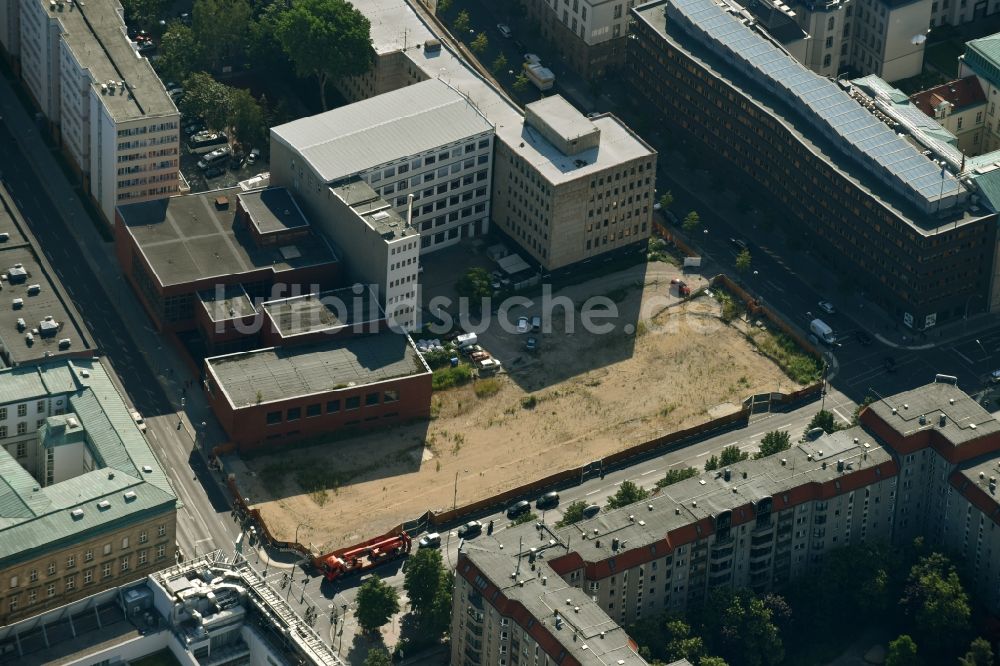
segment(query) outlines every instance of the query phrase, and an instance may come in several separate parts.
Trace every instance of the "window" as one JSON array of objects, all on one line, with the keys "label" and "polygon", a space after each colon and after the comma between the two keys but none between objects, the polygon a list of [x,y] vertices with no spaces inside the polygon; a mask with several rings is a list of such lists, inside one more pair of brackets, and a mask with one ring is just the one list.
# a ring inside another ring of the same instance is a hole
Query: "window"
[{"label": "window", "polygon": [[832,59],[830,54],[826,54],[823,59],[823,65],[824,67],[828,67],[831,65]]},{"label": "window", "polygon": [[160,525],[159,527],[158,525],[158,536],[161,537],[165,536],[165,527],[164,525]]},{"label": "window", "polygon": [[104,555],[108,555],[111,553],[112,549],[112,544],[108,543],[103,546],[103,553]]},{"label": "window", "polygon": [[142,530],[139,535],[138,542],[141,544],[147,543],[148,539],[146,530]]},{"label": "window", "polygon": [[16,611],[18,607],[18,600],[16,596],[10,598],[9,603],[9,611],[12,613]]},{"label": "window", "polygon": [[306,417],[316,417],[322,415],[322,406],[320,403],[316,403],[307,406],[306,411]]},{"label": "window", "polygon": [[46,402],[43,400],[39,400],[37,403],[37,407],[36,411],[38,412],[42,412],[46,411]]},{"label": "window", "polygon": [[[26,442],[18,442],[16,450],[16,454],[18,458],[24,458],[27,454],[26,450],[27,444]],[[5,425],[0,428],[1,433],[0,435],[5,437],[7,429]]]},{"label": "window", "polygon": [[960,130],[962,129],[963,121],[963,117],[959,116],[957,120],[957,129]]},{"label": "window", "polygon": [[10,588],[16,588],[18,585],[18,577],[15,575],[10,578]]},{"label": "window", "polygon": [[398,391],[394,390],[388,390],[383,393],[383,403],[390,403],[398,401],[399,397]]},{"label": "window", "polygon": [[26,404],[19,404],[17,407],[17,417],[25,417],[27,413],[27,408]]},{"label": "window", "polygon": [[354,396],[345,399],[345,410],[354,410],[360,408],[360,396]]},{"label": "window", "polygon": [[267,413],[266,418],[266,423],[269,425],[277,424],[282,422],[282,413],[279,409],[279,411],[272,411]]},{"label": "window", "polygon": [[7,418],[7,408],[5,407],[0,407],[0,420],[6,420]]},{"label": "window", "polygon": [[326,407],[327,413],[335,413],[340,411],[340,400],[332,400],[328,401]]},{"label": "window", "polygon": [[67,561],[66,566],[68,568],[73,568],[75,565],[75,555],[71,555],[67,557]]},{"label": "window", "polygon": [[102,575],[105,579],[112,575],[112,562],[105,562],[102,566]]},{"label": "window", "polygon": [[31,569],[29,574],[29,578],[30,582],[36,582],[38,579],[38,573],[36,569]]},{"label": "window", "polygon": [[379,405],[379,395],[376,391],[371,393],[366,394],[365,399],[365,405],[370,406]]},{"label": "window", "polygon": [[130,560],[130,556],[126,555],[121,558],[120,567],[120,572],[123,573],[127,572],[129,569]]},{"label": "window", "polygon": [[143,566],[147,564],[147,552],[145,549],[138,552],[138,565]]},{"label": "window", "polygon": [[33,589],[29,591],[28,598],[28,603],[31,604],[35,603],[37,599],[37,589]]},{"label": "window", "polygon": [[18,435],[22,435],[26,433],[26,423],[22,422],[17,423],[17,433]]},{"label": "window", "polygon": [[93,575],[94,569],[90,568],[85,570],[84,575],[84,584],[89,584],[93,582]]},{"label": "window", "polygon": [[55,583],[51,583],[47,585],[47,597],[50,598],[54,597],[56,592],[56,587]]},{"label": "window", "polygon": [[75,590],[75,576],[70,576],[65,579],[64,587],[65,585],[65,591],[68,592]]},{"label": "window", "polygon": [[157,546],[157,559],[163,559],[165,556],[165,546],[161,544]]},{"label": "window", "polygon": [[47,571],[48,575],[54,575],[56,571],[56,566],[54,562],[50,562],[47,567]]},{"label": "window", "polygon": [[92,549],[88,549],[85,553],[85,562],[89,562],[93,560],[93,551]]},{"label": "window", "polygon": [[286,413],[286,421],[295,421],[301,418],[301,407],[294,407],[288,409]]}]

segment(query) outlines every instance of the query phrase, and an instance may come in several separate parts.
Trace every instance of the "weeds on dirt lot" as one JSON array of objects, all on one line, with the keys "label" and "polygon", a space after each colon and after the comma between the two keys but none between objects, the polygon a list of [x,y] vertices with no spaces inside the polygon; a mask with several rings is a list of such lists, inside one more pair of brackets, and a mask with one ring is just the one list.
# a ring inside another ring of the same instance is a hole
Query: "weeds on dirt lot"
[{"label": "weeds on dirt lot", "polygon": [[533,409],[537,406],[538,402],[538,398],[534,395],[529,395],[521,398],[521,406],[525,409]]},{"label": "weeds on dirt lot", "polygon": [[459,365],[455,367],[448,367],[440,368],[434,371],[432,377],[432,386],[433,390],[442,390],[466,384],[471,380],[472,375],[471,368],[466,365]]},{"label": "weeds on dirt lot", "polygon": [[822,371],[822,366],[819,360],[801,350],[792,339],[780,332],[773,332],[766,329],[751,328],[747,333],[748,338],[753,342],[759,351],[776,362],[781,369],[794,381],[803,385],[808,385],[819,379]]},{"label": "weeds on dirt lot", "polygon": [[498,393],[501,387],[500,383],[497,379],[491,378],[481,380],[476,383],[473,388],[475,395],[479,398],[485,398],[490,397]]}]

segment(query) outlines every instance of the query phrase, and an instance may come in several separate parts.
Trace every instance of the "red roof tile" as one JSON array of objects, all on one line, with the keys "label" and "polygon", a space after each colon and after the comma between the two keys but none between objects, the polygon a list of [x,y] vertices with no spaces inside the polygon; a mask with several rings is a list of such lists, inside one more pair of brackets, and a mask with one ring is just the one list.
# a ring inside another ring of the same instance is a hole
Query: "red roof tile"
[{"label": "red roof tile", "polygon": [[933,118],[935,109],[942,102],[947,101],[954,105],[956,111],[977,104],[985,103],[985,94],[976,76],[969,76],[922,91],[910,96],[910,101],[927,115]]}]

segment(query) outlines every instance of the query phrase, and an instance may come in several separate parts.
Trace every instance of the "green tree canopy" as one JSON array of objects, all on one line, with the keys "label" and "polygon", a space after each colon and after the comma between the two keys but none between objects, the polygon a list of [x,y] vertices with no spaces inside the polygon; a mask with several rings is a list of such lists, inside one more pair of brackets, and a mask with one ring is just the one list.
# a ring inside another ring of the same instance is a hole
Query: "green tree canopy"
[{"label": "green tree canopy", "polygon": [[565,508],[562,518],[556,523],[556,527],[563,527],[578,522],[584,518],[584,511],[587,505],[585,502],[579,501],[574,501]]},{"label": "green tree canopy", "polygon": [[205,72],[197,72],[187,77],[183,82],[185,92],[180,102],[181,110],[188,115],[203,118],[210,127],[216,129],[224,129],[228,124],[230,117],[230,97],[232,89],[216,80]]},{"label": "green tree canopy", "polygon": [[506,57],[501,51],[491,64],[491,71],[495,74],[500,75],[508,68],[508,62]]},{"label": "green tree canopy", "polygon": [[327,83],[344,77],[362,75],[373,65],[374,54],[371,45],[369,20],[346,0],[295,0],[290,8],[277,17],[276,36],[300,76],[315,76],[318,82],[322,109],[327,110],[326,95]]},{"label": "green tree canopy", "polygon": [[947,557],[939,553],[933,553],[920,559],[911,569],[905,590],[900,602],[908,616],[912,618],[914,627],[928,648],[932,647],[937,651],[943,651],[965,640],[969,629],[970,609],[969,600],[954,566]]},{"label": "green tree canopy", "polygon": [[672,191],[668,191],[661,196],[659,200],[662,209],[667,209],[673,203],[674,199]]},{"label": "green tree canopy", "polygon": [[643,500],[647,498],[649,494],[646,490],[631,481],[625,480],[619,487],[615,494],[608,498],[606,505],[607,509],[617,509]]},{"label": "green tree canopy", "polygon": [[471,43],[470,47],[475,53],[480,55],[485,52],[488,47],[488,38],[484,32],[480,32]]},{"label": "green tree canopy", "polygon": [[759,450],[754,456],[754,459],[760,459],[789,449],[791,445],[791,437],[787,431],[774,430],[767,433],[763,436]]},{"label": "green tree canopy", "polygon": [[675,468],[668,470],[664,477],[656,482],[657,488],[662,488],[692,477],[698,476],[699,472],[696,468],[690,467],[684,468]]},{"label": "green tree canopy", "polygon": [[365,633],[373,633],[389,622],[393,615],[400,610],[397,591],[385,582],[376,574],[364,582],[357,591],[356,602],[357,607],[355,613],[358,624]]},{"label": "green tree canopy", "polygon": [[687,232],[693,232],[700,224],[700,217],[698,213],[692,210],[685,217],[682,223],[683,230]]},{"label": "green tree canopy", "polygon": [[889,648],[886,657],[885,666],[917,666],[918,662],[917,649],[916,644],[910,636],[904,634],[889,643]]},{"label": "green tree canopy", "polygon": [[464,33],[467,33],[470,28],[471,20],[467,10],[461,10],[453,22],[453,27],[459,35],[460,40]]},{"label": "green tree canopy", "polygon": [[427,634],[436,638],[448,633],[451,625],[452,607],[452,599],[454,583],[454,572],[446,570],[441,577],[431,605],[427,611],[421,616],[423,629]]},{"label": "green tree canopy", "polygon": [[994,656],[992,647],[989,641],[981,637],[977,637],[972,642],[967,653],[959,659],[959,666],[994,666]]},{"label": "green tree canopy", "polygon": [[477,300],[488,297],[492,294],[492,289],[490,285],[490,275],[484,268],[474,267],[466,271],[459,280],[456,285],[456,290],[459,296]]},{"label": "green tree canopy", "polygon": [[721,657],[715,656],[706,656],[701,658],[698,662],[698,666],[728,666],[727,662]]},{"label": "green tree canopy", "polygon": [[840,429],[832,412],[825,410],[821,410],[814,415],[806,428],[806,433],[815,428],[821,428],[828,434]]},{"label": "green tree canopy", "polygon": [[719,459],[717,455],[712,455],[707,459],[704,467],[705,471],[713,471],[718,469],[719,465]]},{"label": "green tree canopy", "polygon": [[785,654],[783,642],[774,620],[772,608],[765,601],[744,590],[737,592],[718,590],[712,594],[706,607],[702,612],[703,622],[702,635],[709,639],[708,651],[718,653],[728,661],[749,666],[775,666],[783,662]]},{"label": "green tree canopy", "polygon": [[248,91],[244,89],[231,89],[229,104],[230,112],[229,125],[232,129],[235,140],[246,149],[263,145],[266,134],[266,119],[264,110]]},{"label": "green tree canopy", "polygon": [[210,71],[219,71],[225,62],[244,53],[251,22],[251,8],[248,0],[195,0],[192,12],[192,30],[196,41],[199,45],[206,65]]},{"label": "green tree canopy", "polygon": [[668,660],[675,661],[686,659],[692,663],[696,663],[704,655],[705,647],[702,638],[691,634],[691,627],[681,619],[674,619],[667,623],[666,628],[668,636],[667,648]]},{"label": "green tree canopy", "polygon": [[728,445],[722,451],[719,460],[719,466],[723,467],[734,464],[741,461],[747,460],[749,456],[748,452],[743,452],[740,448],[734,445]]},{"label": "green tree canopy", "polygon": [[407,594],[411,608],[419,615],[425,614],[432,606],[445,572],[441,552],[435,549],[426,548],[419,550],[408,558],[404,565],[404,588]]},{"label": "green tree canopy", "polygon": [[522,94],[528,89],[529,81],[524,73],[520,72],[516,77],[512,85],[513,90],[518,93]]},{"label": "green tree canopy", "polygon": [[126,23],[130,26],[138,26],[151,29],[156,25],[160,17],[163,13],[167,5],[166,0],[122,0],[122,7]]},{"label": "green tree canopy", "polygon": [[201,49],[192,29],[182,23],[176,21],[169,24],[166,32],[162,37],[158,50],[159,56],[155,63],[156,69],[164,79],[181,81],[201,65]]},{"label": "green tree canopy", "polygon": [[370,649],[364,660],[364,666],[392,666],[392,659],[390,654],[386,649],[379,647]]},{"label": "green tree canopy", "polygon": [[285,74],[289,78],[294,75],[294,71],[282,44],[277,37],[279,20],[288,7],[285,2],[272,2],[264,7],[249,27],[247,55],[253,69]]},{"label": "green tree canopy", "polygon": [[735,267],[738,272],[742,274],[748,271],[751,266],[752,258],[748,249],[744,248],[737,256],[735,262]]}]

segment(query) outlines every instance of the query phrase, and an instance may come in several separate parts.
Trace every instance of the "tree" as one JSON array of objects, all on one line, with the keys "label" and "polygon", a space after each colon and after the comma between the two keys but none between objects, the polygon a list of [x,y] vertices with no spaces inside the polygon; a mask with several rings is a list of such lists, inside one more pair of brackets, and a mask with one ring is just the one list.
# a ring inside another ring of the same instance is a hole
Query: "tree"
[{"label": "tree", "polygon": [[122,7],[126,23],[131,26],[136,25],[148,28],[151,28],[156,25],[166,6],[165,0],[122,0]]},{"label": "tree", "polygon": [[221,129],[225,128],[230,118],[230,94],[232,89],[220,83],[208,74],[204,72],[197,72],[184,79],[183,84],[185,91],[180,103],[181,109],[187,115],[201,118],[212,128]]},{"label": "tree", "polygon": [[727,660],[747,666],[774,666],[781,663],[785,658],[784,646],[778,629],[773,620],[773,611],[765,601],[744,590],[736,592],[721,590],[716,590],[710,598],[706,608],[702,612],[704,626],[700,634],[709,638],[708,651],[718,653]]},{"label": "tree", "polygon": [[693,232],[700,224],[700,217],[698,213],[692,210],[685,217],[682,223],[682,227],[685,232]]},{"label": "tree", "polygon": [[885,661],[885,666],[914,666],[918,663],[917,650],[916,644],[910,636],[904,634],[889,643],[889,647]]},{"label": "tree", "polygon": [[500,52],[491,65],[491,71],[495,74],[499,75],[505,70],[507,69],[508,63],[505,55],[502,52]]},{"label": "tree", "polygon": [[432,606],[445,571],[440,550],[426,548],[418,550],[416,554],[410,556],[404,564],[404,588],[408,596],[410,607],[419,615],[425,614]]},{"label": "tree", "polygon": [[814,415],[806,428],[807,434],[815,428],[822,428],[828,434],[833,432],[839,429],[833,413],[825,410],[821,410]]},{"label": "tree", "polygon": [[228,125],[232,128],[234,139],[245,148],[249,149],[264,142],[266,129],[266,120],[264,111],[261,106],[246,89],[232,89],[229,97],[230,105],[230,120]]},{"label": "tree", "polygon": [[707,459],[704,467],[705,471],[712,471],[718,469],[719,465],[719,459],[717,455],[713,455]]},{"label": "tree", "polygon": [[774,430],[765,434],[761,441],[761,445],[759,450],[753,457],[757,459],[763,458],[789,449],[791,445],[791,437],[787,431]]},{"label": "tree", "polygon": [[724,447],[720,455],[719,462],[719,466],[723,467],[734,464],[738,462],[746,460],[749,458],[749,454],[740,450],[738,446],[732,445]]},{"label": "tree", "polygon": [[650,493],[630,480],[625,480],[619,487],[618,491],[607,500],[606,507],[609,509],[617,509],[643,500],[647,498]]},{"label": "tree", "polygon": [[744,274],[750,268],[752,259],[748,249],[744,248],[736,257],[735,266],[736,270],[741,274]]},{"label": "tree", "polygon": [[377,647],[370,650],[369,651],[364,661],[364,666],[392,666],[392,659],[390,654],[385,648]]},{"label": "tree", "polygon": [[452,5],[452,0],[438,0],[436,8],[437,13],[443,13],[448,12]]},{"label": "tree", "polygon": [[656,488],[662,488],[692,477],[698,476],[698,469],[691,467],[686,468],[680,468],[670,469],[663,478],[656,482]]},{"label": "tree", "polygon": [[659,200],[659,203],[662,209],[667,209],[673,202],[674,198],[671,191],[668,191],[661,196]]},{"label": "tree", "polygon": [[967,653],[959,659],[959,666],[993,666],[994,662],[994,656],[992,647],[989,641],[980,636],[973,640]]},{"label": "tree", "polygon": [[473,52],[480,55],[485,52],[488,47],[488,39],[485,33],[480,32],[471,43],[470,46]]},{"label": "tree", "polygon": [[249,27],[247,56],[255,72],[264,71],[277,75],[276,79],[289,79],[295,75],[283,46],[277,37],[279,20],[288,7],[285,2],[272,2],[266,5]]},{"label": "tree", "polygon": [[521,71],[516,77],[512,85],[512,87],[515,92],[523,94],[528,88],[529,82],[525,74]]},{"label": "tree", "polygon": [[453,23],[453,26],[456,32],[465,34],[469,30],[471,21],[468,12],[462,9],[456,17]]},{"label": "tree", "polygon": [[667,632],[670,637],[667,644],[668,660],[677,661],[684,659],[694,663],[704,655],[705,649],[704,643],[701,637],[691,635],[691,628],[687,623],[679,619],[668,621],[666,626]]},{"label": "tree", "polygon": [[563,516],[556,524],[556,527],[563,527],[580,521],[584,519],[584,511],[587,505],[581,501],[574,501],[565,508]]},{"label": "tree", "polygon": [[423,631],[436,639],[447,633],[451,626],[453,589],[454,585],[454,572],[446,569],[441,577],[431,605],[421,617]]},{"label": "tree", "polygon": [[163,78],[169,80],[182,80],[201,65],[201,53],[200,46],[191,28],[179,22],[172,22],[163,36],[158,49],[159,57],[155,62],[156,68]]},{"label": "tree", "polygon": [[350,76],[358,76],[369,70],[375,60],[371,44],[369,20],[346,0],[296,0],[292,6],[276,18],[276,37],[301,77],[315,76],[318,84],[322,109],[327,110],[326,91],[328,82]]},{"label": "tree", "polygon": [[375,574],[361,585],[356,596],[356,609],[355,614],[358,624],[362,629],[364,633],[373,633],[390,621],[392,616],[400,610],[397,591]]},{"label": "tree", "polygon": [[700,659],[697,666],[728,666],[727,662],[721,657],[713,656],[707,656]]},{"label": "tree", "polygon": [[477,300],[488,297],[492,295],[492,290],[489,273],[483,268],[477,266],[466,271],[456,284],[456,290],[459,296]]},{"label": "tree", "polygon": [[210,71],[218,71],[225,61],[244,53],[250,28],[252,11],[248,0],[195,0],[192,12],[192,31],[204,57],[206,65]]},{"label": "tree", "polygon": [[970,609],[969,600],[954,566],[948,558],[940,553],[933,553],[922,558],[911,568],[905,590],[900,602],[908,616],[912,619],[915,630],[926,641],[925,645],[943,653],[958,642],[965,640],[969,627]]}]

